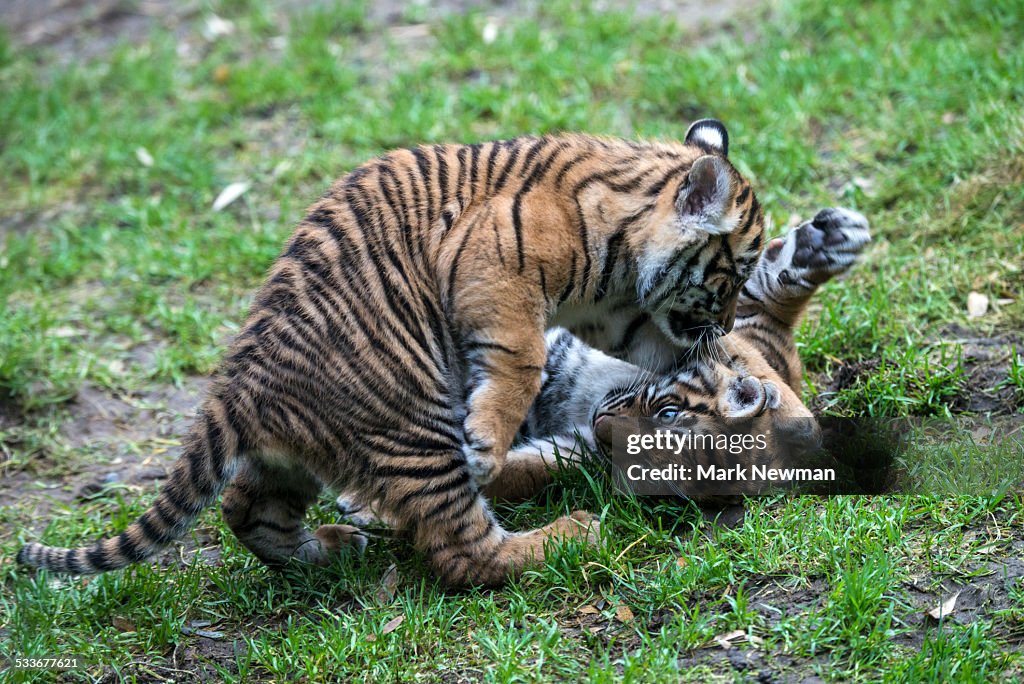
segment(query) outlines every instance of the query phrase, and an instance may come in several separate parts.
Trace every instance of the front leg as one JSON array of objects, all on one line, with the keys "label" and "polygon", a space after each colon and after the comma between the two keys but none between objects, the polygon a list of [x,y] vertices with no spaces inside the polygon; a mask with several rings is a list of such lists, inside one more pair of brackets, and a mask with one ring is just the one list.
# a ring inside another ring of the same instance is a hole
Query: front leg
[{"label": "front leg", "polygon": [[489,294],[465,291],[459,299],[460,339],[463,354],[468,366],[466,416],[464,426],[464,451],[471,477],[482,488],[495,479],[503,467],[508,449],[531,404],[539,392],[545,358],[543,301],[541,296],[532,297],[530,283],[506,282],[490,289]]},{"label": "front leg", "polygon": [[538,438],[517,446],[514,450],[508,452],[505,464],[501,472],[484,490],[484,495],[493,500],[507,502],[516,502],[528,500],[539,493],[546,486],[553,481],[553,474],[561,467],[578,467],[582,460],[581,448],[576,438],[569,436],[553,436],[546,439]]}]

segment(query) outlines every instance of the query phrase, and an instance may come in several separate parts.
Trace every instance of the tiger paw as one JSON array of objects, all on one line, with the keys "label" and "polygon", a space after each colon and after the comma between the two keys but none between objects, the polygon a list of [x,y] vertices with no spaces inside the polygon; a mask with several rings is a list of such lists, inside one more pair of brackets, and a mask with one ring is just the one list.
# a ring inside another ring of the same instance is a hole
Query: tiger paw
[{"label": "tiger paw", "polygon": [[468,471],[471,479],[478,488],[484,488],[496,479],[501,469],[497,460],[492,453],[493,449],[489,448],[479,449],[468,443],[463,445],[463,454],[466,460]]},{"label": "tiger paw", "polygon": [[323,549],[329,553],[337,553],[346,548],[353,548],[362,554],[368,543],[368,536],[358,528],[348,525],[321,525],[315,532],[314,536],[320,543]]},{"label": "tiger paw", "polygon": [[499,473],[504,459],[498,460],[493,440],[484,438],[479,430],[474,430],[471,424],[473,416],[471,415],[465,421],[463,433],[463,451],[470,477],[479,488],[483,488],[495,480]]},{"label": "tiger paw", "polygon": [[784,285],[810,290],[850,268],[858,255],[870,241],[868,223],[864,216],[855,211],[839,208],[828,208],[818,212],[813,219],[802,224],[782,239],[773,240],[767,247],[765,258],[768,268],[776,273],[779,282]]},{"label": "tiger paw", "polygon": [[344,494],[337,496],[335,502],[335,506],[337,510],[342,517],[356,526],[361,528],[381,524],[383,522],[375,513],[372,508],[362,504]]},{"label": "tiger paw", "polygon": [[596,545],[600,538],[600,517],[587,511],[577,510],[565,519],[568,524],[568,531],[570,536],[581,539],[589,545]]}]

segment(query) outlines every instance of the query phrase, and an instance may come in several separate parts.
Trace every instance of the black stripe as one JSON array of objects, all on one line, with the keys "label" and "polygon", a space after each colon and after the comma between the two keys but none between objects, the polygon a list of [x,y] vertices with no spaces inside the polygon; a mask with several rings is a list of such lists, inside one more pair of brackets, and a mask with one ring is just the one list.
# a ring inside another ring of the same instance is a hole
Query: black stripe
[{"label": "black stripe", "polygon": [[478,180],[479,164],[479,159],[482,146],[479,142],[470,146],[471,156],[470,177],[471,193],[475,195]]},{"label": "black stripe", "polygon": [[456,285],[456,278],[461,259],[462,254],[468,242],[469,237],[473,229],[480,221],[490,217],[490,209],[466,226],[463,237],[453,257],[448,276],[448,287],[447,310],[451,313],[454,309],[454,300]]},{"label": "black stripe", "polygon": [[456,154],[458,165],[458,174],[456,184],[456,198],[461,206],[465,206],[463,190],[468,172],[467,157],[469,148],[465,146],[460,146]]},{"label": "black stripe", "polygon": [[148,555],[144,549],[140,548],[138,544],[131,539],[127,533],[121,533],[118,537],[118,549],[120,553],[132,563],[136,563],[145,559]]},{"label": "black stripe", "polygon": [[452,490],[468,485],[471,479],[467,470],[461,468],[456,477],[449,480],[445,480],[434,483],[426,487],[408,492],[401,500],[400,505],[405,506],[415,498],[449,493]]},{"label": "black stripe", "polygon": [[154,523],[148,510],[139,518],[138,523],[144,534],[150,541],[157,545],[162,546],[167,544],[174,540],[175,536],[168,530],[160,530]]},{"label": "black stripe", "polygon": [[[523,239],[521,212],[521,206],[524,197],[547,172],[561,149],[557,147],[543,162],[535,165],[514,198],[513,202],[512,215],[516,241],[518,261],[518,269],[521,274],[525,267],[525,255]],[[547,141],[540,138],[530,149],[524,162],[524,167],[537,156]]]},{"label": "black stripe", "polygon": [[463,489],[457,497],[451,498],[447,498],[423,513],[422,520],[429,520],[437,517],[450,508],[465,498],[465,502],[458,509],[446,517],[450,520],[455,520],[463,518],[477,503],[478,494],[467,489]]},{"label": "black stripe", "polygon": [[224,436],[221,427],[216,422],[213,416],[207,415],[205,420],[206,424],[206,437],[210,445],[210,450],[209,452],[214,472],[218,480],[224,481],[226,474],[225,470],[226,450],[224,443]]},{"label": "black stripe", "polygon": [[580,154],[570,157],[568,161],[564,164],[556,175],[553,182],[557,190],[560,188],[565,178],[570,171],[578,165],[590,159],[593,155],[593,151],[587,150]]},{"label": "black stripe", "polygon": [[672,168],[658,181],[649,187],[644,193],[650,197],[659,195],[666,185],[675,178],[682,172],[691,167],[691,164],[682,164]]},{"label": "black stripe", "polygon": [[112,570],[114,566],[105,555],[101,546],[98,544],[86,551],[86,557],[89,564],[94,568],[101,571]]},{"label": "black stripe", "polygon": [[494,193],[497,194],[505,185],[520,154],[522,146],[522,141],[517,139],[512,147],[507,159],[494,184]]},{"label": "black stripe", "polygon": [[521,196],[517,195],[513,203],[512,212],[512,218],[517,250],[518,266],[519,273],[522,273],[525,266],[525,255],[523,241],[523,231],[521,215]]},{"label": "black stripe", "polygon": [[485,183],[485,191],[489,191],[497,155],[502,145],[502,141],[496,141],[491,143],[490,152],[488,156]]},{"label": "black stripe", "polygon": [[427,224],[432,222],[431,215],[435,198],[432,189],[430,181],[431,175],[430,166],[430,162],[424,150],[420,147],[414,147],[411,151],[415,158],[416,162],[429,204],[427,206]]},{"label": "black stripe", "polygon": [[746,184],[739,193],[736,200],[736,205],[742,205],[745,201],[750,193],[750,185]]},{"label": "black stripe", "polygon": [[790,377],[792,372],[788,360],[776,349],[774,344],[760,335],[752,331],[748,332],[745,328],[743,336],[756,345],[768,363],[778,372],[784,377]]},{"label": "black stripe", "polygon": [[441,465],[436,467],[422,466],[415,467],[391,465],[377,465],[373,467],[373,473],[375,477],[387,477],[421,479],[430,479],[442,477],[464,467],[465,461],[458,459],[452,458]]},{"label": "black stripe", "polygon": [[439,200],[443,203],[448,195],[449,183],[448,163],[445,157],[446,151],[445,147],[441,145],[434,145],[432,148],[437,164],[437,174],[439,182],[440,194]]}]

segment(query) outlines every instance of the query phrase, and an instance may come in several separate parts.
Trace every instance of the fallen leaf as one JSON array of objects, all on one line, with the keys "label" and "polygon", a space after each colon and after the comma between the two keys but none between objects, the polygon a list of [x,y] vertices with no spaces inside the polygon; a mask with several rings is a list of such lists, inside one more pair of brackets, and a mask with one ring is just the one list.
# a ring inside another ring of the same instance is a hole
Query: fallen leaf
[{"label": "fallen leaf", "polygon": [[578,611],[578,613],[583,614],[599,614],[600,612],[595,606],[591,605],[583,605]]},{"label": "fallen leaf", "polygon": [[978,318],[985,315],[988,309],[989,301],[987,296],[972,290],[968,295],[967,304],[968,318]]},{"label": "fallen leaf", "polygon": [[220,211],[236,200],[250,188],[249,182],[234,182],[225,187],[220,193],[215,200],[212,207],[214,211]]},{"label": "fallen leaf", "polygon": [[148,150],[144,147],[141,146],[135,149],[135,155],[137,160],[145,167],[152,167],[154,163],[154,159]]},{"label": "fallen leaf", "polygon": [[961,592],[957,592],[928,612],[928,615],[936,620],[940,620],[949,615],[954,611],[957,600]]},{"label": "fallen leaf", "polygon": [[632,621],[635,617],[629,606],[621,605],[616,608],[616,618],[621,622],[626,623]]},{"label": "fallen leaf", "polygon": [[226,64],[220,64],[213,70],[213,81],[220,84],[226,83],[230,75],[230,67]]},{"label": "fallen leaf", "polygon": [[112,618],[112,625],[121,632],[136,632],[136,626],[130,621],[125,618],[116,616]]},{"label": "fallen leaf", "polygon": [[391,564],[386,570],[381,579],[380,585],[376,591],[375,596],[378,602],[385,603],[390,603],[396,594],[399,578],[396,564]]},{"label": "fallen leaf", "polygon": [[676,565],[678,569],[684,569],[688,564],[688,560],[684,557],[678,557],[676,560]]},{"label": "fallen leaf", "polygon": [[377,639],[376,635],[371,633],[365,636],[365,641],[370,642],[375,642]]},{"label": "fallen leaf", "polygon": [[605,629],[605,627],[601,625],[597,626],[593,626],[588,628],[588,631],[593,634],[597,634]]},{"label": "fallen leaf", "polygon": [[733,646],[732,641],[745,636],[746,633],[742,630],[735,630],[725,634],[719,635],[714,637],[714,641],[724,650],[730,650]]},{"label": "fallen leaf", "polygon": [[399,615],[386,623],[382,629],[382,634],[385,635],[390,633],[396,630],[404,621],[404,615]]}]

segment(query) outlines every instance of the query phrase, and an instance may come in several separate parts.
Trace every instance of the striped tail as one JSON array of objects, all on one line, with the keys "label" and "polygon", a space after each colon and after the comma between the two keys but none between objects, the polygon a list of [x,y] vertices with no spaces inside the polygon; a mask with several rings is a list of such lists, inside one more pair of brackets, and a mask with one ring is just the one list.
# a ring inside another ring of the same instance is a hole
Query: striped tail
[{"label": "striped tail", "polygon": [[89,547],[61,548],[32,543],[25,545],[17,555],[17,563],[64,573],[91,574],[113,570],[146,560],[189,531],[202,511],[213,504],[217,497],[230,481],[235,467],[238,450],[238,436],[223,417],[218,417],[216,411],[204,410],[199,415],[186,439],[185,449],[172,467],[170,475],[152,506],[124,531],[115,537],[102,540]]}]

